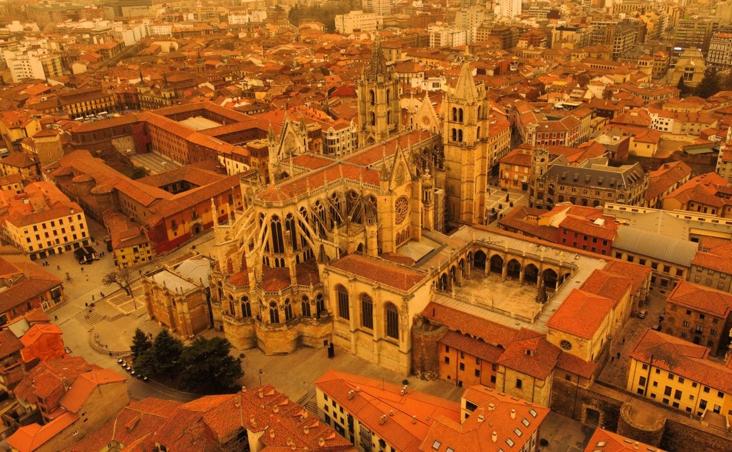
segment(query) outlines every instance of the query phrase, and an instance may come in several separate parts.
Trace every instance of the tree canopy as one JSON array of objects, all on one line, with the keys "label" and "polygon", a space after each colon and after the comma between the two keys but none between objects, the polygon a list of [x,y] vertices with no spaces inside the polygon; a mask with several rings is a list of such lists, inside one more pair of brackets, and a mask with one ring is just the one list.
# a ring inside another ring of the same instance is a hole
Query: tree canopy
[{"label": "tree canopy", "polygon": [[230,356],[231,346],[228,340],[216,337],[211,339],[196,338],[190,345],[186,346],[166,330],[162,330],[152,342],[143,340],[144,333],[138,329],[135,334],[131,348],[133,352],[135,369],[144,375],[161,380],[176,387],[193,392],[208,394],[226,392],[234,388],[238,380],[243,374],[239,360]]}]

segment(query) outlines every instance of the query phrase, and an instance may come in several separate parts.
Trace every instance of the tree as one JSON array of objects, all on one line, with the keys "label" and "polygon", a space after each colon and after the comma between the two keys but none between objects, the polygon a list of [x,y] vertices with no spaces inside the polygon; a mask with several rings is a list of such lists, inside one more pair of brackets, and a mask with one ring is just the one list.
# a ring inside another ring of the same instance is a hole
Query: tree
[{"label": "tree", "polygon": [[176,374],[179,368],[179,360],[184,347],[181,341],[174,337],[164,328],[156,337],[153,343],[152,352],[152,357],[154,360],[154,372],[150,372],[153,375],[168,378],[173,378]]},{"label": "tree", "polygon": [[721,89],[724,90],[732,90],[732,70],[730,70],[724,77],[721,81]]},{"label": "tree", "polygon": [[142,330],[138,328],[135,333],[131,347],[131,351],[134,359],[135,360],[144,353],[148,351],[152,347],[152,343],[146,334]]},{"label": "tree", "polygon": [[199,337],[189,346],[185,348],[180,358],[180,383],[184,389],[200,393],[218,393],[231,390],[242,374],[241,366],[238,360],[230,356],[231,345],[228,340],[216,337],[209,339]]},{"label": "tree", "polygon": [[119,269],[121,270],[114,271],[107,274],[103,277],[102,282],[107,285],[111,285],[114,284],[120,287],[128,296],[132,296],[131,283],[131,275],[127,269]]},{"label": "tree", "polygon": [[720,91],[721,85],[718,73],[715,69],[708,69],[705,74],[704,77],[696,88],[695,93],[698,97],[707,98],[715,94]]},{"label": "tree", "polygon": [[134,359],[133,366],[136,372],[141,375],[150,377],[154,377],[158,376],[155,357],[154,352],[152,348],[150,348]]}]

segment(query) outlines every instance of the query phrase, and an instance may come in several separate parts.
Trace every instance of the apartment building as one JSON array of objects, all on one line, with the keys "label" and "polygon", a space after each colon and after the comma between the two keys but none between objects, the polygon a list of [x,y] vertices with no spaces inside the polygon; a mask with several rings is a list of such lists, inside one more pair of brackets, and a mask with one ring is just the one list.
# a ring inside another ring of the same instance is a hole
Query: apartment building
[{"label": "apartment building", "polygon": [[90,239],[86,216],[80,205],[72,201],[51,182],[43,181],[27,184],[22,193],[6,199],[5,208],[0,207],[0,218],[4,223],[3,236],[32,259],[42,259],[51,255],[64,253],[89,244]]},{"label": "apartment building", "polygon": [[350,34],[356,32],[373,32],[381,28],[383,24],[383,18],[380,14],[355,10],[345,14],[335,16],[335,28],[338,33],[345,34]]},{"label": "apartment building", "polygon": [[663,333],[649,329],[643,334],[630,355],[626,390],[698,418],[704,418],[709,411],[724,416],[728,424],[732,419],[732,368],[728,359],[726,364],[709,359],[709,348]]},{"label": "apartment building", "polygon": [[728,350],[728,346],[730,341],[729,332],[732,325],[732,294],[720,291],[685,281],[679,281],[676,286],[667,297],[665,308],[665,318],[663,324],[663,332],[709,347],[712,355],[723,356]]}]

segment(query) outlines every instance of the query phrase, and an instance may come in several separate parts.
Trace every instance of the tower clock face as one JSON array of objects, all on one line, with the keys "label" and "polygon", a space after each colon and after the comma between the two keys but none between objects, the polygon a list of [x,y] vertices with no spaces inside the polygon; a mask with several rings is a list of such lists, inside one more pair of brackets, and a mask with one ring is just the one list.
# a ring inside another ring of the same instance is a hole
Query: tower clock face
[{"label": "tower clock face", "polygon": [[395,213],[396,217],[395,218],[396,224],[400,224],[404,222],[409,211],[409,204],[408,200],[404,195],[396,200],[395,205]]}]

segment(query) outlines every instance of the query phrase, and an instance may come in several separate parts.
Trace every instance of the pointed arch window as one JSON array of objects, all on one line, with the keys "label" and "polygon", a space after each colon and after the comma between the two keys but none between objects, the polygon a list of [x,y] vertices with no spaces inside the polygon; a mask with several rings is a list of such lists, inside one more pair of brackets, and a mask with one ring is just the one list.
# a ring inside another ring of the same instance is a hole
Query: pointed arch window
[{"label": "pointed arch window", "polygon": [[457,121],[457,109],[458,108],[454,107],[452,109],[452,119],[453,121]]},{"label": "pointed arch window", "polygon": [[463,110],[464,109],[460,108],[458,110],[458,122],[463,123]]},{"label": "pointed arch window", "polygon": [[374,126],[376,122],[375,112],[370,112],[369,115],[369,121],[370,125]]},{"label": "pointed arch window", "polygon": [[271,301],[269,304],[269,311],[270,323],[273,324],[278,324],[280,323],[279,312],[277,305],[275,301]]},{"label": "pointed arch window", "polygon": [[319,292],[316,296],[316,314],[318,318],[325,312],[325,307],[323,295]]},{"label": "pointed arch window", "polygon": [[457,130],[458,134],[457,141],[459,142],[463,142],[463,130]]},{"label": "pointed arch window", "polygon": [[241,298],[240,305],[242,318],[251,318],[251,305],[249,300],[247,296],[242,296]]},{"label": "pointed arch window", "polygon": [[387,303],[385,307],[385,328],[387,336],[395,339],[399,339],[399,314],[397,309],[395,305],[391,303]]},{"label": "pointed arch window", "polygon": [[360,298],[361,298],[361,325],[366,328],[373,329],[373,302],[370,296],[366,294],[362,294]]},{"label": "pointed arch window", "polygon": [[338,313],[341,318],[348,320],[350,319],[349,304],[349,295],[347,290],[342,286],[340,285],[336,287],[336,291],[338,304]]},{"label": "pointed arch window", "polygon": [[284,245],[282,229],[282,225],[280,220],[278,216],[273,216],[271,222],[272,243],[273,247],[273,252],[278,253],[284,253]]},{"label": "pointed arch window", "polygon": [[374,90],[370,90],[369,93],[369,97],[370,105],[374,106],[375,104],[375,94]]},{"label": "pointed arch window", "polygon": [[303,296],[301,302],[301,313],[302,317],[306,318],[311,316],[311,312],[310,301],[308,297],[307,296]]},{"label": "pointed arch window", "polygon": [[294,318],[292,305],[289,299],[285,299],[284,305],[285,321],[287,322],[291,321]]}]

